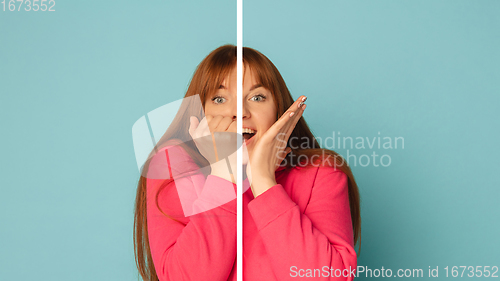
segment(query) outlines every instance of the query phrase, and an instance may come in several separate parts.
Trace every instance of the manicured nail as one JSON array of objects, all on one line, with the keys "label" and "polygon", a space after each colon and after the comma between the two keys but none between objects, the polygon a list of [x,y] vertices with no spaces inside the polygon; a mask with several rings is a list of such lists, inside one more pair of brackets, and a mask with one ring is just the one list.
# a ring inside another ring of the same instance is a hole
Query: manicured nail
[{"label": "manicured nail", "polygon": [[290,115],[291,118],[294,114],[294,112],[291,112]]},{"label": "manicured nail", "polygon": [[298,108],[301,108],[304,103],[307,99],[307,97],[303,97],[301,102],[298,104]]}]

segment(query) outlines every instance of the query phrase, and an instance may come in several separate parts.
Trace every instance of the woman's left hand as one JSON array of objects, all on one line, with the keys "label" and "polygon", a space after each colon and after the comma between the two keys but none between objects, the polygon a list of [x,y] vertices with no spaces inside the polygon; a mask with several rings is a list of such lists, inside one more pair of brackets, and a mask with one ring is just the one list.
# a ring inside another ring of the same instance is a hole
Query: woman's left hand
[{"label": "woman's left hand", "polygon": [[247,177],[248,177],[254,197],[256,197],[263,193],[276,184],[275,171],[286,156],[292,150],[287,146],[288,140],[303,112],[306,106],[304,103],[307,97],[301,95],[290,107],[256,142],[246,168]]}]

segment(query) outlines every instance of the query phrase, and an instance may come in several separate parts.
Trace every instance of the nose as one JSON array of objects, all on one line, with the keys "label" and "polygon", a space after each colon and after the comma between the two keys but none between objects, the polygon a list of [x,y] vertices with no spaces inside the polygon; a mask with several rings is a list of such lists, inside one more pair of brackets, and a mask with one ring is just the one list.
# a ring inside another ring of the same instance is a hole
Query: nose
[{"label": "nose", "polygon": [[[242,119],[248,119],[250,117],[250,113],[246,107],[245,104],[243,104],[243,108],[242,113],[243,114]],[[237,108],[238,107],[234,106],[234,110],[232,114],[233,116],[233,120],[236,120],[237,118]]]}]

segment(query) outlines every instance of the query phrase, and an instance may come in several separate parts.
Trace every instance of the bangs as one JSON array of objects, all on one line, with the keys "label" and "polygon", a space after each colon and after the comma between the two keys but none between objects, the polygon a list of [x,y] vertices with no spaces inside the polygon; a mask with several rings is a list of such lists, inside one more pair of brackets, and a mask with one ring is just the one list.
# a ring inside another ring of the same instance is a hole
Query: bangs
[{"label": "bangs", "polygon": [[[213,98],[226,78],[227,79],[237,64],[237,50],[236,46],[230,45],[225,45],[218,48],[208,55],[200,64],[195,72],[186,94],[188,96],[199,94],[204,108],[205,102]],[[247,47],[243,47],[243,61],[244,71],[251,71],[257,83],[261,84],[265,88],[270,91],[277,108],[277,116],[279,116],[294,102],[283,79],[274,65],[268,58],[258,51]]]},{"label": "bangs", "polygon": [[284,111],[285,107],[289,102],[290,106],[293,101],[290,102],[291,97],[281,76],[272,62],[259,52],[252,49],[244,50],[243,63],[252,72],[257,83],[261,84],[265,88],[270,91],[276,105],[278,116],[280,116]]},{"label": "bangs", "polygon": [[[270,74],[266,69],[260,65],[253,61],[245,61],[243,66],[248,66],[248,72],[249,70],[253,75],[255,81],[263,87],[271,91],[273,95],[275,94],[274,87],[272,82],[270,78],[269,80]],[[244,71],[247,71],[246,67]],[[242,74],[245,75],[245,72]]]},{"label": "bangs", "polygon": [[203,92],[206,99],[214,97],[216,92],[224,81],[224,80],[228,78],[231,72],[236,66],[236,55],[232,56],[227,56],[221,57],[214,57],[210,65],[205,74],[203,79],[206,83]]}]

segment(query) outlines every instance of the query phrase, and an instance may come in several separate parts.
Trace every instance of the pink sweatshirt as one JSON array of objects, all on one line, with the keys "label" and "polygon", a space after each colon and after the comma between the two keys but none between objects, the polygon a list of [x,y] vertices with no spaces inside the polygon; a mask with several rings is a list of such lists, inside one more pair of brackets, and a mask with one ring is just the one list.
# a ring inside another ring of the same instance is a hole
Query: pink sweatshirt
[{"label": "pink sweatshirt", "polygon": [[[352,280],[357,263],[357,258],[353,243],[353,232],[349,206],[347,176],[339,170],[326,166],[305,168],[297,167],[288,172],[281,167],[275,172],[277,184],[254,199],[248,180],[244,180],[243,211],[243,275],[245,281],[262,280],[295,280],[301,277],[310,277],[306,280]],[[160,281],[173,280],[236,280],[236,185],[212,174],[205,178],[201,172],[181,179],[175,178],[180,172],[199,169],[182,147],[172,146],[160,150],[151,162],[147,182],[147,217],[150,248],[157,274]],[[158,197],[158,203],[163,212],[179,221],[168,218],[157,209],[154,196],[164,179],[173,176],[176,180],[165,187]]]}]

